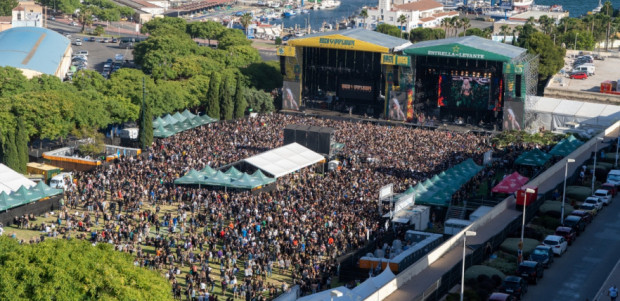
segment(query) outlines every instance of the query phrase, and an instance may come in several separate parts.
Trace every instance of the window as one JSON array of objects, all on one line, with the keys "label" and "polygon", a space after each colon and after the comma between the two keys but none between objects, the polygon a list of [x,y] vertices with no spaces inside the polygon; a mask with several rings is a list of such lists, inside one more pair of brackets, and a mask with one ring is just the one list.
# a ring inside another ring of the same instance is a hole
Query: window
[{"label": "window", "polygon": [[389,21],[393,21],[395,19],[392,17],[391,16]]}]

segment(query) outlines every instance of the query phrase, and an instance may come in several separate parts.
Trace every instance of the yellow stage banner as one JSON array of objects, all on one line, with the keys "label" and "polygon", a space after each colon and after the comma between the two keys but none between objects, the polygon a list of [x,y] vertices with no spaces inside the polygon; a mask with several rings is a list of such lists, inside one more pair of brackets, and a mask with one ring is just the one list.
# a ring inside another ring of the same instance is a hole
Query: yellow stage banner
[{"label": "yellow stage banner", "polygon": [[331,35],[316,37],[296,39],[287,41],[289,45],[294,46],[337,49],[375,52],[386,53],[390,52],[388,48],[367,42],[350,38],[342,35],[334,34],[336,35]]},{"label": "yellow stage banner", "polygon": [[277,48],[277,55],[280,56],[294,57],[296,55],[296,51],[295,47],[289,46],[282,46]]},{"label": "yellow stage banner", "polygon": [[388,65],[411,66],[410,65],[410,57],[408,56],[395,55],[387,54],[382,54],[381,60],[381,64]]}]

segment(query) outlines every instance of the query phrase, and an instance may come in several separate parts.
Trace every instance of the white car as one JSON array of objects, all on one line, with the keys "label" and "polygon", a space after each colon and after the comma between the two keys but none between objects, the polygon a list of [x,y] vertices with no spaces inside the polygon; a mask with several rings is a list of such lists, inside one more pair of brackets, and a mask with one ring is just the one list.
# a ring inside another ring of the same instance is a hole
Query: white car
[{"label": "white car", "polygon": [[598,197],[590,196],[592,197],[585,198],[587,199],[583,202],[586,203],[591,204],[596,206],[597,210],[600,211],[603,209],[603,201]]},{"label": "white car", "polygon": [[77,38],[79,39],[77,39],[74,41],[74,45],[78,46],[82,46],[82,43],[81,39]]},{"label": "white car", "polygon": [[566,252],[568,246],[567,242],[564,237],[555,235],[548,235],[543,241],[543,245],[544,245],[552,248],[553,253],[559,256]]},{"label": "white car", "polygon": [[596,197],[597,197],[605,204],[603,205],[607,205],[611,204],[612,198],[611,192],[608,190],[603,189],[599,189],[595,191],[593,196]]}]

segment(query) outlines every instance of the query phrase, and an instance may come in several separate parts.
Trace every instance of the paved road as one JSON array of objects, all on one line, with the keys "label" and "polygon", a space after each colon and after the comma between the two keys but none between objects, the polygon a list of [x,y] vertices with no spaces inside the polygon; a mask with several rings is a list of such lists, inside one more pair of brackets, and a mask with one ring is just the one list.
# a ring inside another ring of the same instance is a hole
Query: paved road
[{"label": "paved road", "polygon": [[[537,286],[531,285],[523,301],[577,301],[592,300],[597,293],[620,258],[620,200],[620,196],[616,196],[612,204],[604,208],[561,258],[557,258],[552,266],[545,271],[544,278]],[[604,296],[600,301],[607,300]]]}]

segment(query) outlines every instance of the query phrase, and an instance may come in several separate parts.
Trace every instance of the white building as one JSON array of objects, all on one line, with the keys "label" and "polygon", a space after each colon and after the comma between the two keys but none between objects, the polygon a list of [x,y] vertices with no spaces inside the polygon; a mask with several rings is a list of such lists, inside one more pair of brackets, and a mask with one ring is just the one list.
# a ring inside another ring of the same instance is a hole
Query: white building
[{"label": "white building", "polygon": [[[454,11],[444,11],[443,4],[433,0],[419,0],[415,1],[407,0],[379,0],[379,5],[376,7],[371,7],[367,8],[368,18],[365,19],[358,16],[356,22],[359,27],[364,27],[370,29],[374,29],[378,25],[383,23],[396,26],[402,30],[408,32],[412,29],[419,27],[439,27],[442,19],[451,18],[454,16],[458,16],[458,12]],[[400,23],[399,18],[403,14],[406,18],[406,23]]]},{"label": "white building", "polygon": [[37,4],[33,1],[20,1],[17,7],[12,10],[12,18],[11,23],[13,28],[16,27],[43,27],[43,16],[42,7]]}]

